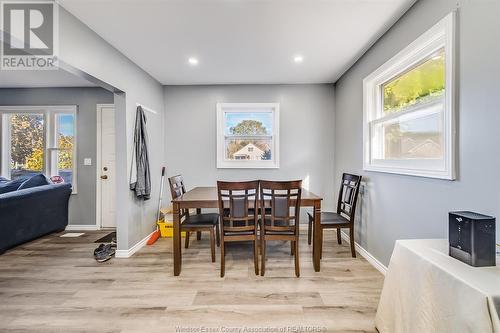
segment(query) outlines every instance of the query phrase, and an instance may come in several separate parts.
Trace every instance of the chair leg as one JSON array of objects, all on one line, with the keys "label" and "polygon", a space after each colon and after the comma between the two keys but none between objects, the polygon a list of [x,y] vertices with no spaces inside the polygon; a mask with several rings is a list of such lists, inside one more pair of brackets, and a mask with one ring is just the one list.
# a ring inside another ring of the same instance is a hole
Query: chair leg
[{"label": "chair leg", "polygon": [[337,238],[338,244],[342,245],[340,244],[342,244],[341,233],[341,228],[337,228],[336,231],[337,229]]},{"label": "chair leg", "polygon": [[261,239],[261,260],[260,275],[263,276],[264,276],[265,272],[265,265],[266,247],[266,242],[264,236],[262,236]]},{"label": "chair leg", "polygon": [[221,264],[221,268],[220,277],[223,278],[225,274],[225,244],[223,238],[220,246],[221,252],[221,259],[220,257]]},{"label": "chair leg", "polygon": [[300,277],[300,273],[299,256],[299,242],[297,238],[297,241],[292,242],[294,245],[295,263],[295,273],[296,277]]},{"label": "chair leg", "polygon": [[257,235],[254,241],[253,247],[254,253],[254,265],[255,275],[259,275],[259,271],[258,256],[258,240]]},{"label": "chair leg", "polygon": [[294,256],[292,255],[294,255],[294,251],[295,245],[294,243],[296,242],[292,241],[291,242],[291,248],[290,255]]},{"label": "chair leg", "polygon": [[201,231],[197,231],[197,240],[201,240],[202,236],[202,235]]},{"label": "chair leg", "polygon": [[188,231],[186,231],[185,242],[185,248],[187,249],[189,246],[189,242],[190,232]]},{"label": "chair leg", "polygon": [[350,229],[349,234],[350,232],[350,241],[351,253],[353,258],[356,258],[355,244],[354,239],[354,229],[351,225]]},{"label": "chair leg", "polygon": [[220,234],[219,225],[217,222],[216,227],[216,242],[218,247],[220,247]]},{"label": "chair leg", "polygon": [[320,229],[320,243],[319,241],[320,247],[319,249],[320,253],[320,259],[322,259],[323,247],[323,229],[322,227],[318,228]]},{"label": "chair leg", "polygon": [[211,256],[212,262],[215,262],[215,241],[214,228],[211,228],[210,231],[210,236],[211,252]]},{"label": "chair leg", "polygon": [[313,226],[313,222],[311,217],[309,217],[308,228],[308,245],[311,245],[312,231]]}]

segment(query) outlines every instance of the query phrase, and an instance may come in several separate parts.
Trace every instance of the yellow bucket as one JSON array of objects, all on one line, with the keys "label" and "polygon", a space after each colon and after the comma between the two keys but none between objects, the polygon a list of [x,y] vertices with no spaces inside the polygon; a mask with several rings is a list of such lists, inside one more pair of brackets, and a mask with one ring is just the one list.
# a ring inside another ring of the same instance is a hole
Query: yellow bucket
[{"label": "yellow bucket", "polygon": [[[172,214],[168,213],[164,213],[163,216],[163,220],[157,222],[160,230],[161,237],[168,238],[174,237],[173,236],[173,218]],[[181,237],[185,237],[185,232],[181,232]]]}]

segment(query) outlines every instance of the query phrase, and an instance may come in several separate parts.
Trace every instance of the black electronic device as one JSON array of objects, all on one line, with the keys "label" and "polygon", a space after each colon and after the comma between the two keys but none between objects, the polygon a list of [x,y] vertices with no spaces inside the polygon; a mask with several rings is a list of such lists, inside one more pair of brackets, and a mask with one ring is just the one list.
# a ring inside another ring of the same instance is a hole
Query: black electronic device
[{"label": "black electronic device", "polygon": [[496,266],[496,245],[495,218],[493,217],[467,211],[461,211],[459,212],[449,212],[449,255],[472,266],[478,267],[487,266]]}]

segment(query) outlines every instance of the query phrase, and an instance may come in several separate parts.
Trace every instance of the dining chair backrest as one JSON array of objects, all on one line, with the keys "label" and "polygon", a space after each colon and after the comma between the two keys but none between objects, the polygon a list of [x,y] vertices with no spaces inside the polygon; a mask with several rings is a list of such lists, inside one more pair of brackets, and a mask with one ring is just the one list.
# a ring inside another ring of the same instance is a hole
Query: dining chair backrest
[{"label": "dining chair backrest", "polygon": [[[178,175],[168,178],[171,194],[172,200],[173,200],[183,195],[186,191],[182,175]],[[181,209],[179,213],[180,215],[180,220],[184,217],[189,216],[189,210],[187,209]]]},{"label": "dining chair backrest", "polygon": [[302,182],[300,179],[295,181],[260,181],[260,199],[261,215],[263,220],[264,232],[268,231],[277,232],[292,232],[298,235],[299,229],[299,224],[300,206]]},{"label": "dining chair backrest", "polygon": [[357,200],[359,192],[360,183],[362,178],[361,176],[352,174],[344,173],[342,177],[342,180],[339,192],[337,209],[337,213],[342,216],[348,220],[352,223],[354,220]]},{"label": "dining chair backrest", "polygon": [[221,222],[222,233],[227,232],[236,232],[255,231],[257,226],[258,218],[257,208],[258,204],[258,191],[259,181],[233,182],[217,181],[218,202],[219,210],[222,223]]}]

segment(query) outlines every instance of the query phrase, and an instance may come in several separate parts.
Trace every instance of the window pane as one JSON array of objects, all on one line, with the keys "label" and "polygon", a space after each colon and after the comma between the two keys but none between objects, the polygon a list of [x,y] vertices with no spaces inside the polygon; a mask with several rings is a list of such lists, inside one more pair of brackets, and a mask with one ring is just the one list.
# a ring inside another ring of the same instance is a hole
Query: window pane
[{"label": "window pane", "polygon": [[57,150],[58,175],[63,178],[65,183],[72,183],[73,169],[73,150]]},{"label": "window pane", "polygon": [[442,112],[431,112],[437,108],[442,109],[442,105],[440,104],[431,108],[398,118],[392,121],[378,124],[373,127],[372,132],[374,136],[374,146],[378,146],[379,149],[374,149],[374,159],[443,159],[444,148],[443,141],[443,133]]},{"label": "window pane", "polygon": [[57,146],[60,150],[57,150],[57,175],[61,176],[66,183],[72,183],[73,169],[74,140],[75,136],[74,119],[74,115],[70,114],[57,114],[57,121],[58,126],[57,133]]},{"label": "window pane", "polygon": [[228,138],[227,137],[225,145],[226,154],[225,159],[228,160],[271,160],[272,158],[271,139],[246,139],[242,140],[238,139]]},{"label": "window pane", "polygon": [[422,63],[414,68],[383,85],[383,109],[385,114],[397,112],[405,107],[426,102],[435,98],[443,95],[445,90],[445,61],[444,50],[442,49]]},{"label": "window pane", "polygon": [[44,119],[42,114],[13,114],[10,118],[10,129],[11,149],[10,153],[11,161],[11,178],[14,179],[21,177],[43,172],[44,166]]},{"label": "window pane", "polygon": [[250,111],[246,112],[225,112],[225,135],[237,135],[244,136],[253,135],[251,136],[260,135],[272,135],[273,127],[273,114],[271,109],[269,112],[254,112]]}]

